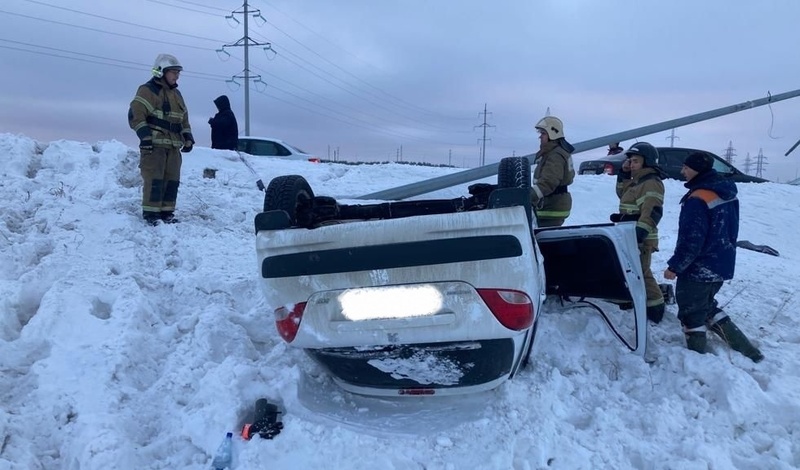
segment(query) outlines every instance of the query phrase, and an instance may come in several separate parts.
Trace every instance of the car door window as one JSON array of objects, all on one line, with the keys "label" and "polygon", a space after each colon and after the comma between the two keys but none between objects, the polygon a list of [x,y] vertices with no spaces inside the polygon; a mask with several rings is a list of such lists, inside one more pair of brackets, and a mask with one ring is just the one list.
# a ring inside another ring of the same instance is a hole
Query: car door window
[{"label": "car door window", "polygon": [[288,156],[292,154],[287,148],[280,144],[276,143],[275,144],[276,156]]},{"label": "car door window", "polygon": [[255,155],[266,156],[278,156],[278,151],[275,143],[267,141],[251,141],[251,154]]},{"label": "car door window", "polygon": [[730,175],[736,173],[736,171],[731,164],[727,163],[726,161],[715,155],[709,153],[713,160],[713,164],[712,168],[721,174],[725,174]]},{"label": "car door window", "polygon": [[670,178],[683,179],[680,173],[683,165],[683,163],[688,155],[687,151],[679,149],[666,148],[659,151],[661,163],[661,168],[667,173]]}]

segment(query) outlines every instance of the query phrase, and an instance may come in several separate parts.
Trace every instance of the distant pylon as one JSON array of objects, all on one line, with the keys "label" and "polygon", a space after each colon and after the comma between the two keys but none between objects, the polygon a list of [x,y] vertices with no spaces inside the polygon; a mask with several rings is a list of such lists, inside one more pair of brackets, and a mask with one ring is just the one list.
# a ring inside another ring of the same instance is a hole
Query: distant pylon
[{"label": "distant pylon", "polygon": [[764,168],[767,164],[767,158],[763,155],[763,151],[760,147],[759,152],[756,158],[756,174],[755,176],[759,177],[763,177],[762,174]]},{"label": "distant pylon", "polygon": [[753,167],[753,162],[750,156],[750,152],[747,152],[745,160],[743,166],[745,173],[749,175],[751,171],[752,165]]},{"label": "distant pylon", "polygon": [[735,150],[732,145],[732,141],[729,141],[729,145],[728,146],[724,151],[724,153],[725,161],[731,164],[733,164],[736,156]]},{"label": "distant pylon", "polygon": [[243,15],[244,31],[244,36],[235,42],[230,44],[223,45],[222,48],[217,50],[218,53],[223,53],[230,55],[225,49],[227,47],[244,47],[244,64],[243,75],[234,75],[228,82],[237,83],[236,78],[243,78],[244,84],[245,128],[244,132],[245,136],[250,136],[250,108],[249,85],[251,80],[257,83],[260,82],[265,85],[260,75],[253,76],[250,74],[249,61],[249,48],[252,46],[264,46],[265,51],[276,53],[272,48],[271,43],[261,43],[256,41],[249,37],[249,17],[259,18],[266,22],[258,9],[253,10],[249,9],[248,0],[244,0],[242,9],[233,11],[227,18],[239,22],[233,15]]},{"label": "distant pylon", "polygon": [[675,135],[675,131],[674,127],[671,131],[671,132],[670,136],[666,137],[666,139],[670,140],[670,147],[674,147],[674,142],[677,138],[679,141],[680,137]]},{"label": "distant pylon", "polygon": [[482,143],[482,148],[480,158],[480,166],[485,166],[485,151],[486,141],[491,139],[486,139],[486,131],[487,127],[496,127],[487,123],[487,115],[492,113],[487,113],[487,105],[485,102],[484,110],[483,112],[479,112],[479,116],[483,114],[483,124],[474,127],[483,127],[483,138],[477,140]]}]

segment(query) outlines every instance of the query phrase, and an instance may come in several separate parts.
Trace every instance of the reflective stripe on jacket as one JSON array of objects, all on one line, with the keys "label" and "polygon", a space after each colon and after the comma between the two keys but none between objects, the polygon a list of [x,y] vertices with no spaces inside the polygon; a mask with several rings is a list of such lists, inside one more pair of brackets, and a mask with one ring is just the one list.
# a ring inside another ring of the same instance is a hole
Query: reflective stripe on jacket
[{"label": "reflective stripe on jacket", "polygon": [[573,148],[568,142],[561,143],[562,138],[557,140],[545,143],[536,155],[531,194],[531,202],[538,218],[566,219],[570,214],[572,203],[571,195],[566,191],[566,187],[573,183],[575,174],[571,153],[564,147]]},{"label": "reflective stripe on jacket", "polygon": [[656,250],[658,249],[658,233],[657,226],[663,216],[664,186],[657,169],[645,167],[637,172],[632,179],[617,184],[617,193],[620,198],[619,213],[624,215],[635,216],[637,221],[636,225],[637,237],[640,243],[645,242]]},{"label": "reflective stripe on jacket", "polygon": [[154,78],[138,88],[136,95],[130,105],[128,115],[129,125],[136,133],[140,140],[151,139],[153,146],[166,147],[182,147],[186,141],[194,142],[189,123],[188,112],[181,94],[176,87],[169,87],[163,79]]}]

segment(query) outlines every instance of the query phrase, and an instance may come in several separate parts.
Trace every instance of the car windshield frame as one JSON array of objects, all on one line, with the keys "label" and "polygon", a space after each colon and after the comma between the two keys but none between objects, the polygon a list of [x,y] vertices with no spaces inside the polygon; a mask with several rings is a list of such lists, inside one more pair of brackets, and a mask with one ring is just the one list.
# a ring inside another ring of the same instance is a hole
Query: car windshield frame
[{"label": "car windshield frame", "polygon": [[295,146],[282,141],[279,141],[279,142],[293,151],[298,153],[308,155],[308,152],[305,151]]}]

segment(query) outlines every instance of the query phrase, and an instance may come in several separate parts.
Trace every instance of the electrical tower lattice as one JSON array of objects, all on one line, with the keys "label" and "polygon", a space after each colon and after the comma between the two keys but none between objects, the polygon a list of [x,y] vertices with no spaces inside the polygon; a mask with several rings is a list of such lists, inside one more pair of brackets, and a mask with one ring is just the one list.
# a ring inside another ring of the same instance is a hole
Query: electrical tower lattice
[{"label": "electrical tower lattice", "polygon": [[255,83],[261,83],[266,86],[260,75],[251,75],[249,64],[249,48],[252,46],[262,46],[265,51],[269,52],[276,53],[272,48],[271,43],[261,43],[249,37],[249,17],[260,18],[266,23],[266,21],[258,9],[250,9],[249,5],[247,0],[244,0],[241,10],[235,10],[225,18],[239,22],[234,15],[243,15],[244,36],[235,42],[230,44],[223,45],[217,52],[231,55],[224,49],[228,47],[244,47],[244,67],[241,75],[235,75],[226,82],[239,84],[235,79],[244,79],[244,85],[245,127],[244,136],[250,136],[250,98],[249,93],[250,89],[249,85],[251,80]]}]

